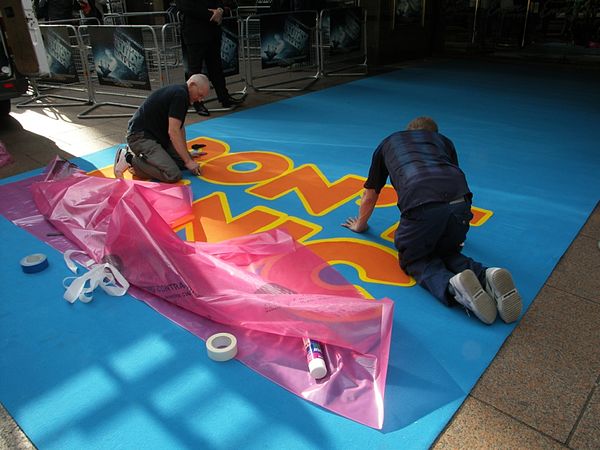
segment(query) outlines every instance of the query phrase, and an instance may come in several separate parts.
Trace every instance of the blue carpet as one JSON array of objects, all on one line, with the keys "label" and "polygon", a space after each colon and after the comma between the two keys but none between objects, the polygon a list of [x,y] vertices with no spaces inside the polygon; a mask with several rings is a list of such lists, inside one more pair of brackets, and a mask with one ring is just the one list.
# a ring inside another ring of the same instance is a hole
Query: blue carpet
[{"label": "blue carpet", "polygon": [[[385,405],[386,418],[383,431],[372,430],[301,400],[235,361],[218,364],[207,359],[203,342],[131,297],[113,298],[98,292],[92,304],[69,304],[62,299],[62,277],[69,276],[60,254],[0,217],[1,255],[5,268],[0,274],[3,294],[0,304],[0,400],[40,449],[189,448],[218,449],[244,448],[329,449],[372,448],[428,448],[449,421],[514,327],[498,321],[487,327],[458,308],[446,309],[419,287],[400,287],[360,280],[355,268],[340,263],[337,268],[375,297],[392,297],[396,305]],[[232,152],[265,151],[285,155],[295,167],[313,163],[331,183],[347,175],[366,176],[372,151],[383,137],[403,128],[416,115],[430,115],[439,123],[440,131],[454,141],[477,206],[494,212],[487,222],[471,229],[464,251],[485,264],[510,268],[527,308],[597,202],[600,194],[600,156],[595,129],[600,121],[600,89],[594,72],[465,62],[425,64],[233,114],[187,127],[188,139],[205,136],[227,142]],[[357,213],[356,197],[319,216],[309,214],[295,191],[269,201],[245,191],[253,185],[223,185],[193,178],[192,187],[196,199],[217,191],[225,193],[233,217],[261,205],[322,227],[310,240],[355,238],[393,247],[381,234],[399,218],[395,206],[376,209],[368,234],[357,235],[339,226],[344,219]],[[23,275],[17,260],[34,251],[48,254],[51,267],[40,274]],[[88,171],[112,164],[113,148],[74,161]]]}]

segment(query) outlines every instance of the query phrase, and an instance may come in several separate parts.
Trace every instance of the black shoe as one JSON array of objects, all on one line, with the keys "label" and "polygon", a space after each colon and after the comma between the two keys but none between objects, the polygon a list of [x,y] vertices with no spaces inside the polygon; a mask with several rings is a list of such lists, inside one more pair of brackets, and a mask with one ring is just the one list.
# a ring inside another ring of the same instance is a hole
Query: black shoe
[{"label": "black shoe", "polygon": [[210,116],[210,112],[209,111],[204,104],[205,103],[199,102],[195,102],[193,105],[198,115],[205,116]]},{"label": "black shoe", "polygon": [[235,105],[239,105],[243,103],[246,97],[236,98],[229,95],[225,100],[221,101],[222,106],[225,108],[229,108]]}]

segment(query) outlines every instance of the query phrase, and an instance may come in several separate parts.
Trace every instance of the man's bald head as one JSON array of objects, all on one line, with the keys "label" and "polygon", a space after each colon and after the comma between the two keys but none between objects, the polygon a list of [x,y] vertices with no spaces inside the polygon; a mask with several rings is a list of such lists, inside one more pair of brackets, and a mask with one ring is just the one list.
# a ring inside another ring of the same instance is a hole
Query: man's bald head
[{"label": "man's bald head", "polygon": [[190,99],[190,104],[200,101],[208,96],[210,88],[209,79],[203,74],[193,74],[187,81],[188,90]]}]

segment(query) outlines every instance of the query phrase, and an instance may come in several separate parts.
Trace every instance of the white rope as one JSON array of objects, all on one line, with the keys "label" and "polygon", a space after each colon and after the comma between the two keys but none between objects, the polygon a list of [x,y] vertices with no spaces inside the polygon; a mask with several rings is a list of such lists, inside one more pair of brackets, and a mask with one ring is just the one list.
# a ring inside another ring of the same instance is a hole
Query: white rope
[{"label": "white rope", "polygon": [[[129,284],[116,267],[109,263],[95,264],[93,260],[87,260],[83,265],[90,270],[79,277],[68,277],[63,280],[63,285],[66,290],[63,298],[73,304],[77,299],[84,303],[89,303],[93,298],[93,292],[98,286],[111,296],[121,296],[125,294],[129,288]],[[77,275],[78,267],[71,258],[74,253],[85,253],[78,250],[70,250],[64,253],[64,258],[68,268]]]}]

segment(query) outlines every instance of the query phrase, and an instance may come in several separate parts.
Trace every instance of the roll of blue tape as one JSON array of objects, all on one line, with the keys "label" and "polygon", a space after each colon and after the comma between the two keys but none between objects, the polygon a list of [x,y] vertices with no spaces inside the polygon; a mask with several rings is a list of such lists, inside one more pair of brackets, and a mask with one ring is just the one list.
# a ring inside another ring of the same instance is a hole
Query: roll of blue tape
[{"label": "roll of blue tape", "polygon": [[48,267],[49,265],[47,258],[44,254],[36,253],[27,256],[21,259],[20,264],[24,273],[35,273],[40,272]]}]

